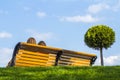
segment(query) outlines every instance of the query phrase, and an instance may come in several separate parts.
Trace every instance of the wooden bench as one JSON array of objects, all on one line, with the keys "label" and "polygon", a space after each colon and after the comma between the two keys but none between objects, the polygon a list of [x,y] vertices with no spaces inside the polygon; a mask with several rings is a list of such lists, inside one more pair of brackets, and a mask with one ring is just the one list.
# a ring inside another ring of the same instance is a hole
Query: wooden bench
[{"label": "wooden bench", "polygon": [[73,51],[64,49],[51,47],[47,46],[43,46],[35,44],[25,43],[26,42],[21,42],[17,44],[14,50],[14,52],[11,60],[9,64],[7,65],[10,66],[31,66],[29,67],[34,66],[58,66],[56,65],[61,66],[91,66],[93,63],[94,65],[94,63],[96,59],[97,58],[95,54],[91,54],[80,52]]}]

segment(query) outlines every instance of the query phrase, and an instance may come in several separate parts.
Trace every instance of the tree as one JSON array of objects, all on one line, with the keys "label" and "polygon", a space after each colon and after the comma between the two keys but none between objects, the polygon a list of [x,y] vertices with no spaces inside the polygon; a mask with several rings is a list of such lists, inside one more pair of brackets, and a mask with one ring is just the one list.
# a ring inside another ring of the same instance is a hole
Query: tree
[{"label": "tree", "polygon": [[113,29],[108,26],[104,25],[97,25],[95,26],[94,26],[88,29],[88,30],[84,36],[84,41],[88,47],[98,50],[100,50],[101,65],[102,66],[104,66],[103,57],[103,48],[108,49],[110,46],[111,48],[111,46],[115,41],[115,32],[112,30]]}]

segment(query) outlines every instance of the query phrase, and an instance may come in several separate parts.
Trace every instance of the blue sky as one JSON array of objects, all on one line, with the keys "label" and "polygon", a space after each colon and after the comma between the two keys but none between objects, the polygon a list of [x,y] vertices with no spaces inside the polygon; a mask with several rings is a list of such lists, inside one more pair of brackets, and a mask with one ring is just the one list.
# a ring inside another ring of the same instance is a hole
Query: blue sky
[{"label": "blue sky", "polygon": [[48,46],[51,46],[71,50],[97,54],[98,58],[96,61],[95,65],[100,65],[99,58],[99,51],[97,51],[86,46],[84,42],[84,35],[88,29],[92,26],[96,25],[103,24],[110,26],[115,31],[116,35],[116,42],[109,48],[103,52],[104,54],[104,59],[105,65],[120,65],[120,27],[120,21],[119,23],[120,15],[120,0],[1,0],[0,3],[0,55],[0,67],[2,67],[6,66],[8,62],[12,57],[13,50],[15,46],[18,42],[26,42],[27,39],[32,36],[33,38],[34,36],[38,43],[40,40],[44,40]]}]

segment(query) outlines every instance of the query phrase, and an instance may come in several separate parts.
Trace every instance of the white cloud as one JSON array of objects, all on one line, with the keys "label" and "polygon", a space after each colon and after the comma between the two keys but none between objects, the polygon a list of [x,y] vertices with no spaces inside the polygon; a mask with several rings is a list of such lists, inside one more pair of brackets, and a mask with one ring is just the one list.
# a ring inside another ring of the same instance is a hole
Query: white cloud
[{"label": "white cloud", "polygon": [[7,48],[0,48],[0,67],[5,67],[8,63],[12,57],[13,51],[13,49]]},{"label": "white cloud", "polygon": [[104,0],[103,2],[105,3],[101,3],[90,5],[87,10],[90,14],[91,13],[95,14],[100,12],[104,10],[117,11],[119,11],[120,7],[120,0],[117,0],[117,3],[116,3],[112,5],[106,4]]},{"label": "white cloud", "polygon": [[97,22],[98,20],[99,19],[95,18],[92,16],[88,14],[89,15],[81,16],[80,15],[76,16],[65,17],[61,17],[60,20],[62,21],[75,22],[81,22],[88,23]]},{"label": "white cloud", "polygon": [[54,37],[53,33],[49,32],[45,33],[41,33],[33,30],[27,30],[28,33],[30,33],[30,35],[36,39],[41,40],[46,40],[53,39],[53,35]]},{"label": "white cloud", "polygon": [[0,38],[11,38],[12,36],[12,34],[7,32],[0,32]]},{"label": "white cloud", "polygon": [[44,17],[48,16],[47,15],[45,12],[37,12],[36,15],[41,18]]},{"label": "white cloud", "polygon": [[[104,59],[104,65],[106,66],[119,65],[120,65],[120,56],[110,56],[102,58]],[[98,57],[95,63],[95,65],[101,65],[100,61],[100,57],[99,59]]]},{"label": "white cloud", "polygon": [[89,6],[88,9],[89,14],[90,13],[94,13],[94,14],[99,12],[103,10],[109,9],[110,7],[110,6],[104,3],[100,3],[98,4],[94,4]]},{"label": "white cloud", "polygon": [[106,64],[107,65],[120,65],[120,56],[108,56],[110,57],[106,57],[105,56],[104,61]]}]

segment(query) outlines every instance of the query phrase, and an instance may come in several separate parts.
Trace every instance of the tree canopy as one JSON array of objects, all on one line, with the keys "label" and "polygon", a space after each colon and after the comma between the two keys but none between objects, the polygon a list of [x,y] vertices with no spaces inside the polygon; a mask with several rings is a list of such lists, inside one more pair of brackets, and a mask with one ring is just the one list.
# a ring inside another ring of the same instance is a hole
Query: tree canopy
[{"label": "tree canopy", "polygon": [[99,50],[101,47],[106,49],[110,47],[115,41],[115,32],[112,30],[113,29],[105,25],[97,25],[95,26],[94,26],[90,28],[89,28],[84,37],[84,40],[87,46],[90,46],[88,47],[93,48]]}]

